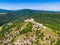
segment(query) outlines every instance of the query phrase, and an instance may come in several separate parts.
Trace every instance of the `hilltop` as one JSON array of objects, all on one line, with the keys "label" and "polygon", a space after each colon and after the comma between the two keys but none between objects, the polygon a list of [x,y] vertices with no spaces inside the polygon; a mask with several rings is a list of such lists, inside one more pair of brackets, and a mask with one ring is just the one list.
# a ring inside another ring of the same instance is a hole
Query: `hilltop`
[{"label": "hilltop", "polygon": [[[22,21],[18,21],[14,23],[11,22],[10,23],[6,24],[3,26],[2,30],[0,32],[1,33],[0,35],[0,43],[1,45],[60,45],[60,31],[57,30],[54,30],[45,26],[42,23],[39,23],[37,21],[35,21],[35,19],[32,18],[31,19],[27,19]],[[2,33],[3,32],[3,33]],[[2,34],[2,35],[1,34]]]}]

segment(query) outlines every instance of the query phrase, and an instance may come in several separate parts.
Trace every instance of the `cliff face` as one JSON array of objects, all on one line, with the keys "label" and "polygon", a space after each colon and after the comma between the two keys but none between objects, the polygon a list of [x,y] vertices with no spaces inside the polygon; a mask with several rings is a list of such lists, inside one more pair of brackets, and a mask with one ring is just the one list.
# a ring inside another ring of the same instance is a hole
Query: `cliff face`
[{"label": "cliff face", "polygon": [[[3,38],[0,40],[1,44],[2,45],[57,45],[57,42],[60,40],[60,35],[59,31],[56,31],[47,27],[44,26],[44,25],[37,22],[32,18],[31,19],[23,20],[25,21],[18,26],[15,25],[15,26],[9,29],[9,31],[5,32]],[[58,45],[60,45],[60,41],[59,44]],[[17,22],[17,24],[18,24],[18,23]],[[13,23],[13,25],[14,25],[14,24]],[[11,26],[12,26],[12,25],[11,24]]]}]

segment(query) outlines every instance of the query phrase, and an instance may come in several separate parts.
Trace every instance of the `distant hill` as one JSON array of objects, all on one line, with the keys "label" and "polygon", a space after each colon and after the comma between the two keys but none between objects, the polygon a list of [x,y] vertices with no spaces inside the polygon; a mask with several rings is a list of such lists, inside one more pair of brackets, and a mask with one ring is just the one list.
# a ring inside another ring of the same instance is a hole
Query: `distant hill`
[{"label": "distant hill", "polygon": [[60,30],[60,12],[58,11],[50,11],[38,10],[25,9],[19,10],[8,10],[0,9],[0,12],[6,12],[6,14],[0,14],[0,26],[5,24],[6,23],[11,22],[15,22],[17,20],[23,20],[29,18],[33,18],[37,21],[44,24],[46,26],[55,30]]},{"label": "distant hill", "polygon": [[0,9],[0,12],[6,12],[8,10]]},{"label": "distant hill", "polygon": [[6,12],[6,14],[0,14],[0,20],[1,18],[0,23],[0,25],[2,25],[10,21],[14,21],[15,20],[20,19],[27,16],[38,12],[34,10],[25,9],[23,10],[8,10],[0,9],[0,13],[2,13]]},{"label": "distant hill", "polygon": [[9,12],[14,11],[12,10],[0,9],[0,12]]}]

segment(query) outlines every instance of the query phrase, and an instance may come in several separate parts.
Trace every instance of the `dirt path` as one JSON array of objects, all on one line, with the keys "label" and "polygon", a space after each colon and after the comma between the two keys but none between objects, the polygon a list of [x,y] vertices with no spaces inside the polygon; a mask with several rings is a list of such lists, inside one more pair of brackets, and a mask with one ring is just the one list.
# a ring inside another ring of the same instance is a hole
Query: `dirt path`
[{"label": "dirt path", "polygon": [[28,23],[25,23],[25,26],[24,24],[20,30],[21,30],[21,31],[25,28]]}]

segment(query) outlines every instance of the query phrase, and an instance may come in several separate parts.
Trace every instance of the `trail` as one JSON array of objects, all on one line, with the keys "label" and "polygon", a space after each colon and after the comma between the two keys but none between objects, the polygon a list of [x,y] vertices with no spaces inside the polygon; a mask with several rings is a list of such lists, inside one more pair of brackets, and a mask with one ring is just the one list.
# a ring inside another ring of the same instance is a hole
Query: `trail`
[{"label": "trail", "polygon": [[28,23],[25,23],[25,26],[24,24],[20,30],[21,31],[25,28]]}]

